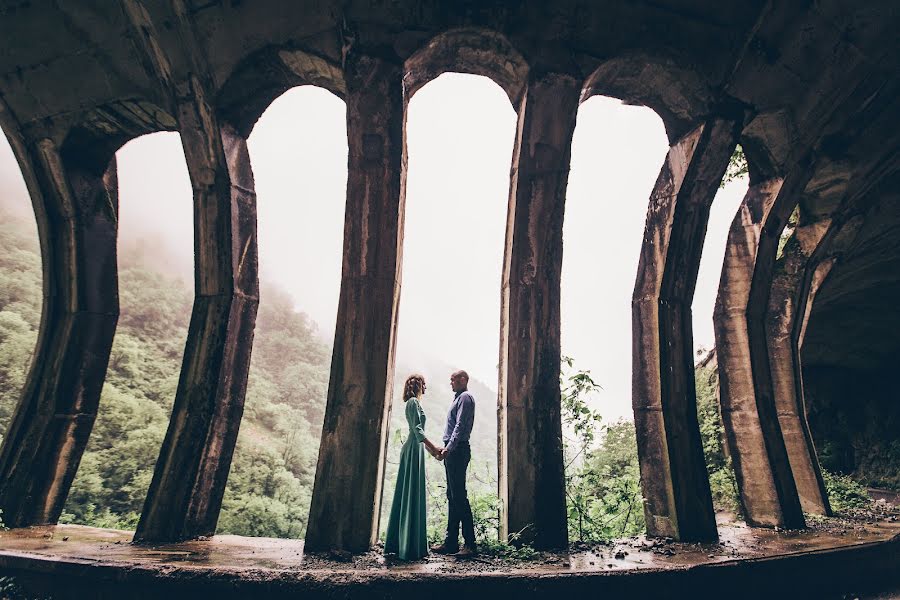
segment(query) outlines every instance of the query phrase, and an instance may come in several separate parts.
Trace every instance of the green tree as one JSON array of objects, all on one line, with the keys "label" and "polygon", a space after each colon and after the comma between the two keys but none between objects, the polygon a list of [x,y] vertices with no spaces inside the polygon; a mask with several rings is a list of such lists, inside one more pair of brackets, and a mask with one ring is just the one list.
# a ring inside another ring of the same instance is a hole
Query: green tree
[{"label": "green tree", "polygon": [[720,189],[729,183],[736,180],[748,177],[749,171],[747,160],[741,145],[737,145],[730,159],[726,171],[720,184]]}]

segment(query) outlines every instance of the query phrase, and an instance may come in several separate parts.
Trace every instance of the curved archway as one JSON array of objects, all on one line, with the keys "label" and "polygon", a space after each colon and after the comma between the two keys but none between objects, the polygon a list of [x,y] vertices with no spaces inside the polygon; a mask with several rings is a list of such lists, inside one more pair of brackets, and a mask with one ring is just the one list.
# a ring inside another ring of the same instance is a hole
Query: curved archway
[{"label": "curved archway", "polygon": [[[788,257],[781,256],[789,219],[811,195],[825,196],[814,191],[820,184],[810,180],[825,164],[805,142],[797,141],[792,118],[781,110],[757,115],[744,130],[741,142],[746,149],[751,185],[731,225],[715,312],[718,365],[721,384],[720,397],[725,435],[733,462],[742,511],[750,525],[804,527],[803,512],[830,515],[830,507],[807,420],[800,373],[799,342],[808,291],[804,291],[803,277],[812,248],[803,251],[791,243]],[[826,231],[824,227],[812,227],[799,236],[818,238]]]},{"label": "curved archway", "polygon": [[343,101],[323,88],[308,85],[292,88],[274,100],[255,124],[247,142],[257,191],[261,297],[255,331],[244,413],[216,532],[244,535],[301,538],[306,529],[326,400],[341,273],[347,169],[346,109]]},{"label": "curved archway", "polygon": [[[595,94],[580,104],[572,145],[571,169],[566,194],[566,215],[563,232],[564,248],[561,284],[561,354],[574,362],[562,372],[563,393],[571,398],[563,411],[570,540],[591,541],[643,532],[643,516],[631,398],[631,298],[650,194],[669,146],[662,120],[651,108],[624,104],[620,100]],[[587,370],[599,388],[581,385],[570,379]],[[587,413],[578,413],[582,404],[603,416],[600,428]],[[593,436],[578,435],[590,427]]]},{"label": "curved archway", "polygon": [[[478,71],[480,60],[490,60],[490,51],[478,53],[467,63],[439,57],[426,50],[409,63],[413,69],[402,68],[387,58],[349,52],[344,71],[348,89],[348,135],[350,142],[350,173],[348,181],[348,216],[346,220],[344,270],[329,397],[306,543],[310,549],[341,548],[357,550],[369,547],[377,538],[390,406],[398,309],[406,185],[405,108],[416,87],[447,68]],[[364,437],[349,457],[339,441],[348,437]],[[343,481],[357,481],[357,489],[351,494]],[[364,357],[359,351],[360,344],[371,349]],[[378,455],[377,469],[371,465],[371,456]],[[350,507],[338,516],[335,506]],[[349,411],[343,408],[348,403],[360,408]],[[379,256],[377,266],[369,259]]]},{"label": "curved archway", "polygon": [[714,511],[697,418],[692,316],[691,311],[713,200],[736,144],[745,118],[742,109],[719,103],[713,111],[712,96],[701,78],[671,61],[647,55],[629,55],[602,62],[586,81],[582,99],[600,92],[651,106],[664,121],[671,146],[650,197],[643,242],[632,299],[633,375],[632,396],[648,533],[688,541],[716,540],[717,536]]},{"label": "curved archway", "polygon": [[649,196],[668,147],[664,126],[659,116],[647,107],[626,105],[614,98],[596,95],[580,104],[573,143],[564,228],[565,253],[563,263],[562,324],[563,354],[572,358],[579,367],[597,372],[608,403],[598,407],[607,419],[631,418],[631,355],[625,349],[631,347],[631,308],[630,297],[639,255]]},{"label": "curved archway", "polygon": [[257,123],[270,106],[290,90],[304,86],[314,86],[326,90],[343,99],[347,91],[345,78],[342,66],[329,58],[296,46],[268,47],[251,55],[236,67],[218,91],[216,98],[216,105],[222,118],[233,125],[245,137],[249,137]]},{"label": "curved archway", "polygon": [[582,93],[582,102],[595,95],[617,97],[627,104],[635,104],[650,107],[662,119],[671,145],[693,128],[711,111],[712,95],[700,76],[691,70],[681,66],[669,57],[659,57],[642,53],[635,53],[604,60],[585,81]]},{"label": "curved archway", "polygon": [[191,312],[193,269],[193,211],[192,192],[180,136],[176,133],[154,133],[128,141],[116,153],[120,203],[118,214],[118,288],[120,312],[94,426],[60,520],[70,523],[133,530],[137,524],[163,440],[176,393]]},{"label": "curved archway", "polygon": [[18,526],[57,522],[94,421],[118,315],[116,248],[118,192],[114,151],[122,133],[115,129],[98,138],[82,134],[90,130],[80,126],[68,130],[59,146],[52,138],[28,139],[4,104],[0,106],[3,129],[11,143],[31,195],[41,245],[43,284],[41,323],[34,355],[22,394],[0,450],[0,502],[9,523]]},{"label": "curved archway", "polygon": [[446,72],[462,73],[485,76],[493,81],[505,91],[513,107],[517,107],[522,97],[529,70],[529,66],[523,57],[502,34],[490,30],[477,28],[462,28],[444,32],[434,37],[408,58],[404,64],[404,90],[406,102],[410,101],[417,91],[433,79]]},{"label": "curved archway", "polygon": [[[497,332],[500,316],[498,285],[501,277],[510,165],[516,117],[500,85],[483,76],[447,72],[426,83],[408,104],[406,120],[407,164],[403,277],[396,351],[395,388],[380,529],[385,532],[392,503],[400,439],[408,435],[403,411],[402,384],[408,374],[418,372],[425,376],[429,387],[422,405],[427,417],[426,435],[441,447],[447,409],[453,397],[448,384],[450,373],[465,368],[471,377],[469,387],[476,400],[476,421],[470,441],[472,460],[469,469],[469,490],[477,521],[485,526],[479,535],[497,537],[497,447],[496,430]],[[427,458],[430,536],[442,540],[446,524],[447,499],[443,497],[445,477],[442,464]]]}]

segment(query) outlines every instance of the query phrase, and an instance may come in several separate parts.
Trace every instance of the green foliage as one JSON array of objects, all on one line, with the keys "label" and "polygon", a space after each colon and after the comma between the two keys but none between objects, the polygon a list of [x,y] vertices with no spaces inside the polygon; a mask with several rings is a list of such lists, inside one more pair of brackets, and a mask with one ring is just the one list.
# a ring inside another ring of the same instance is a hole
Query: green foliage
[{"label": "green foliage", "polygon": [[[561,386],[563,390],[563,420],[573,437],[564,437],[566,461],[566,486],[570,540],[597,541],[639,534],[645,529],[639,465],[634,424],[627,420],[604,426],[599,415],[587,407],[586,399],[599,388],[588,372],[574,370],[572,359],[564,359]],[[739,513],[739,503],[733,469],[723,446],[723,430],[717,399],[717,372],[709,366],[696,369],[697,407],[701,436],[714,502],[717,509]]]},{"label": "green foliage", "polygon": [[[561,409],[563,422],[571,428],[574,434],[578,452],[576,457],[581,455],[593,445],[602,420],[600,413],[591,410],[588,406],[586,400],[589,395],[603,388],[593,380],[589,371],[577,370],[567,375],[561,375]],[[569,370],[574,369],[574,360],[569,357],[562,357],[562,365]]]},{"label": "green foliage", "polygon": [[747,177],[749,172],[747,160],[742,147],[737,145],[731,157],[725,174],[720,184],[720,188],[724,187],[730,182]]},{"label": "green foliage", "polygon": [[[193,298],[184,282],[155,271],[138,251],[120,251],[119,287],[121,311],[98,416],[60,522],[126,529],[135,528],[165,434],[176,391]],[[264,536],[301,537],[305,529],[327,388],[330,353],[305,314],[295,311],[286,293],[264,288],[257,321],[244,415],[217,532]],[[40,322],[42,290],[39,249],[31,226],[6,214],[0,221],[0,376],[0,427],[5,429],[24,385]]]},{"label": "green foliage", "polygon": [[533,560],[539,557],[539,553],[530,546],[526,544],[519,545],[497,541],[496,538],[487,538],[479,541],[479,552],[484,555],[503,559],[512,562],[517,562]]},{"label": "green foliage", "polygon": [[740,505],[736,481],[731,461],[724,448],[724,433],[717,395],[718,379],[717,370],[712,366],[698,366],[695,371],[695,379],[698,420],[713,500],[716,509],[728,511],[740,516]]},{"label": "green foliage", "polygon": [[563,358],[561,381],[563,422],[571,437],[564,433],[564,450],[566,469],[566,490],[569,528],[569,537],[580,541],[599,540],[635,534],[644,529],[643,501],[641,494],[634,423],[622,422],[603,427],[601,415],[587,406],[587,399],[601,388],[592,378],[589,371],[575,370],[572,358]]},{"label": "green foliage", "polygon": [[[592,501],[587,504],[586,518],[579,521],[579,535],[573,536],[572,515],[570,510],[570,536],[583,541],[593,541],[635,535],[643,532],[645,528],[643,502],[640,485],[640,476],[634,424],[629,421],[620,421],[607,427],[601,443],[597,449],[591,452],[580,473],[575,473],[587,483],[592,491]],[[590,528],[581,527],[583,520],[590,524]]]},{"label": "green foliage", "polygon": [[844,513],[851,509],[865,508],[870,504],[871,499],[865,487],[850,477],[823,469],[822,473],[831,508],[836,513]]},{"label": "green foliage", "polygon": [[4,431],[23,387],[36,341],[40,318],[42,290],[41,265],[37,240],[24,232],[29,231],[21,220],[2,215],[0,219],[0,246],[3,250],[0,256],[0,424]]},{"label": "green foliage", "polygon": [[786,246],[792,235],[799,223],[800,211],[800,205],[797,204],[790,215],[786,224],[780,235],[776,255],[776,260],[780,259],[783,257]]}]

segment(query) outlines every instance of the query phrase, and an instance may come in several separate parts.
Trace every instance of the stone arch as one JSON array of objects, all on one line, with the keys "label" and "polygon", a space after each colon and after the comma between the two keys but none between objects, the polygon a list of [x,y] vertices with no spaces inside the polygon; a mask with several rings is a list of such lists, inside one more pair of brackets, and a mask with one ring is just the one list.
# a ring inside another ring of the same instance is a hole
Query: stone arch
[{"label": "stone arch", "polygon": [[642,104],[654,110],[663,121],[671,147],[650,198],[640,259],[632,301],[632,394],[648,534],[689,541],[715,540],[717,536],[714,513],[697,418],[693,362],[692,303],[711,205],[744,123],[744,111],[724,104],[715,105],[713,96],[700,75],[669,58],[643,53],[633,53],[603,61],[583,82],[581,101],[598,94],[616,97],[627,103]]},{"label": "stone arch", "polygon": [[[853,200],[865,186],[866,176],[851,177],[853,166],[844,150],[845,142],[833,148],[826,137],[817,139],[818,131],[800,136],[791,114],[784,109],[758,114],[741,133],[751,177],[751,187],[732,225],[719,293],[716,324],[721,388],[720,396],[726,439],[731,449],[741,501],[749,524],[797,527],[804,525],[802,513],[829,514],[831,510],[807,418],[800,351],[811,304],[835,261],[828,256],[832,238],[852,213]],[[779,242],[790,214],[797,208],[801,219],[778,257]]]},{"label": "stone arch", "polygon": [[807,402],[811,432],[822,453],[820,457],[824,468],[868,479],[867,484],[877,487],[897,480],[895,472],[885,467],[897,442],[897,411],[893,357],[896,353],[897,301],[900,290],[897,275],[898,255],[895,244],[899,210],[897,187],[900,180],[895,161],[887,160],[882,169],[864,168],[850,178],[840,205],[828,215],[804,228],[804,221],[794,234],[804,233],[803,237],[788,242],[785,255],[795,253],[806,260],[797,286],[806,305],[798,306],[797,350],[801,372],[798,376]]},{"label": "stone arch", "polygon": [[404,100],[407,104],[416,92],[431,80],[445,72],[458,72],[485,76],[497,83],[507,94],[514,108],[518,107],[524,92],[529,71],[529,65],[519,51],[515,49],[504,35],[490,30],[478,28],[461,28],[444,32],[432,38],[404,61],[403,85],[404,89]]},{"label": "stone arch", "polygon": [[654,110],[662,119],[671,145],[695,127],[704,117],[712,112],[713,96],[701,77],[696,72],[678,65],[673,59],[642,53],[635,53],[605,60],[585,79],[581,97],[582,102],[595,95],[613,96],[629,104],[642,104]]},{"label": "stone arch", "polygon": [[[336,95],[320,86],[302,85],[286,91],[265,109],[248,138],[248,149],[258,196],[259,256],[261,279],[260,301],[248,379],[244,414],[223,498],[223,508],[216,530],[217,534],[265,535],[271,537],[296,537],[305,528],[312,484],[304,479],[315,476],[316,456],[313,452],[311,464],[306,463],[306,440],[320,442],[330,368],[329,355],[334,334],[341,272],[347,162],[346,103]],[[286,527],[271,527],[270,533],[261,533],[258,526],[242,517],[247,498],[244,494],[249,472],[255,473],[256,453],[274,447],[285,462],[278,481],[273,501],[288,504],[292,515]],[[301,377],[287,376],[276,379],[280,397],[285,404],[268,404],[266,386],[278,355]],[[292,324],[284,334],[295,337],[308,326],[317,329],[304,349],[284,352],[283,338],[274,331],[283,326],[286,317]],[[303,418],[290,418],[292,433],[283,435],[269,419],[282,418],[284,407],[291,416],[303,411]],[[262,425],[266,441],[262,446],[247,424],[248,417]],[[327,350],[320,366],[316,345],[323,344]],[[278,190],[291,189],[291,202],[284,202]],[[298,486],[303,492],[297,500],[287,500]],[[298,301],[305,316],[293,314]]]},{"label": "stone arch", "polygon": [[59,151],[67,161],[94,172],[104,170],[118,149],[130,141],[144,135],[164,131],[177,131],[177,120],[169,110],[162,108],[156,103],[143,98],[126,98],[107,103],[84,112],[68,124],[67,128],[61,128],[53,138],[59,142]]},{"label": "stone arch", "polygon": [[216,104],[221,118],[232,125],[245,138],[249,137],[256,122],[274,100],[290,89],[302,85],[312,85],[324,88],[342,99],[346,97],[347,89],[342,65],[328,57],[296,47],[268,47],[249,56],[238,65],[218,91],[216,98]]},{"label": "stone arch", "polygon": [[110,124],[106,132],[92,125],[91,114],[61,136],[61,144],[47,136],[32,139],[23,132],[9,110],[0,104],[0,121],[20,164],[34,206],[43,264],[43,306],[37,343],[25,386],[0,450],[0,503],[8,523],[23,526],[56,522],[61,513],[94,422],[118,318],[117,235],[118,192],[115,151],[128,133]]}]

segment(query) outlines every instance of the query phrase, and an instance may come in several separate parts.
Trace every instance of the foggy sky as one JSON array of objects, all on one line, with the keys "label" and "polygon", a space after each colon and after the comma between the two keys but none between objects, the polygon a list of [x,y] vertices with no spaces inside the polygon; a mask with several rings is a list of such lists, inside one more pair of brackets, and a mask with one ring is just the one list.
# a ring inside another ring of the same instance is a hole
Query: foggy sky
[{"label": "foggy sky", "polygon": [[[515,114],[502,88],[483,77],[446,73],[421,89],[410,102],[407,126],[409,155],[398,351],[398,362],[411,365],[430,356],[463,369],[495,388],[499,327],[499,292]],[[651,109],[623,105],[614,99],[595,97],[580,106],[574,138],[565,217],[562,293],[562,352],[575,358],[578,367],[590,369],[603,388],[597,406],[608,418],[631,417],[631,300],[649,195],[668,148],[662,121]],[[291,293],[296,305],[318,323],[320,334],[330,342],[333,335],[340,278],[347,156],[344,103],[322,88],[302,87],[287,92],[267,109],[248,141],[256,181],[261,283],[273,282]],[[144,242],[171,271],[192,286],[192,193],[178,134],[161,132],[131,141],[118,152],[120,195],[120,246]],[[712,313],[728,227],[746,189],[746,180],[721,189],[713,205],[693,306],[695,347],[713,347]],[[31,206],[5,138],[0,143],[0,193],[27,212]]]}]

